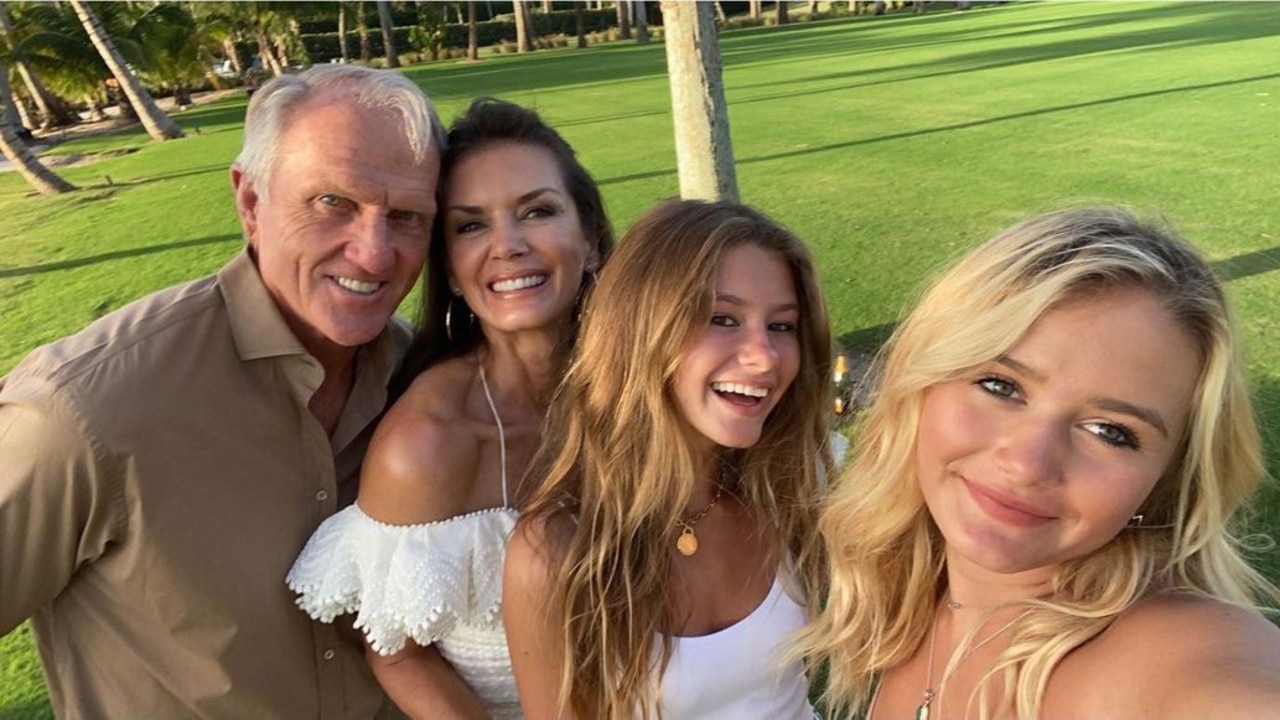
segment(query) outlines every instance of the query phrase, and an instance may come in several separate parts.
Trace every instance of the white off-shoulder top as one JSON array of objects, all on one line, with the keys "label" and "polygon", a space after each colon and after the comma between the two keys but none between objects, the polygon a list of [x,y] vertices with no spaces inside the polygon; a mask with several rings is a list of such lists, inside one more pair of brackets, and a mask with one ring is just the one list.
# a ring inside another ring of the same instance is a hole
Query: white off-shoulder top
[{"label": "white off-shoulder top", "polygon": [[387,525],[368,516],[355,504],[327,519],[314,533],[285,579],[300,608],[317,621],[331,622],[338,616],[355,612],[355,624],[375,651],[386,656],[400,651],[409,640],[423,646],[433,644],[480,699],[495,720],[517,720],[522,717],[501,616],[501,583],[506,544],[518,517],[515,510],[507,506],[506,452],[503,430],[482,369],[479,376],[499,430],[504,507],[486,509],[435,522],[412,525]]}]

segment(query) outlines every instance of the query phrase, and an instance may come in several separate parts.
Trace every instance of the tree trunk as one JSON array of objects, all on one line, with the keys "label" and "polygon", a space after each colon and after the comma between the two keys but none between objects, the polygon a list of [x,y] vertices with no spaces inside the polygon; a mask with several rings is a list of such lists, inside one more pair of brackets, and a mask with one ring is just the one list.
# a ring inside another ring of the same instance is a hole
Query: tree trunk
[{"label": "tree trunk", "polygon": [[552,12],[552,0],[542,0],[542,10],[544,13],[548,13]]},{"label": "tree trunk", "polygon": [[348,51],[346,33],[347,35],[347,15],[345,2],[339,2],[338,29],[338,36],[341,61],[345,64],[350,62]]},{"label": "tree trunk", "polygon": [[762,0],[750,0],[749,5],[749,15],[752,20],[760,20],[762,15]]},{"label": "tree trunk", "polygon": [[[0,152],[23,178],[35,189],[42,194],[57,194],[74,190],[75,186],[66,181],[50,170],[44,167],[18,135],[15,125],[16,119],[6,112],[0,119]],[[13,99],[6,72],[0,72],[0,108],[13,104]]]},{"label": "tree trunk", "polygon": [[523,53],[532,52],[532,47],[530,37],[529,19],[525,9],[525,0],[513,0],[513,7],[515,18],[517,37],[517,53]]},{"label": "tree trunk", "polygon": [[237,75],[243,75],[245,69],[233,39],[228,38],[223,41],[223,48],[228,60],[231,62],[233,68]]},{"label": "tree trunk", "polygon": [[272,43],[274,47],[275,56],[280,69],[280,74],[286,72],[291,65],[286,37],[281,35],[272,35]]},{"label": "tree trunk", "polygon": [[714,5],[715,15],[719,23],[723,25],[727,23],[727,16],[721,3],[719,0],[715,0]]},{"label": "tree trunk", "polygon": [[367,19],[363,2],[357,2],[357,29],[360,40],[360,58],[362,62],[368,62],[371,55]]},{"label": "tree trunk", "polygon": [[27,88],[29,96],[36,107],[42,128],[70,126],[79,122],[79,117],[67,102],[50,92],[40,80],[37,74],[25,63],[15,63],[15,67]]},{"label": "tree trunk", "polygon": [[809,0],[807,11],[808,14],[811,19],[818,13],[818,0]]},{"label": "tree trunk", "polygon": [[468,0],[467,6],[468,12],[467,18],[468,30],[468,43],[467,56],[470,61],[478,61],[478,32],[476,14],[476,7],[475,0]]},{"label": "tree trunk", "polygon": [[665,44],[670,85],[681,198],[738,200],[738,194],[729,125],[718,46],[718,36],[713,7],[706,3],[689,3],[678,0],[663,0],[662,5]]},{"label": "tree trunk", "polygon": [[90,122],[99,122],[106,118],[104,110],[98,98],[93,95],[87,95],[84,99],[89,115]]},{"label": "tree trunk", "polygon": [[925,14],[926,10],[924,0],[915,0],[913,10],[914,14],[920,15]]},{"label": "tree trunk", "polygon": [[117,51],[112,40],[101,25],[86,0],[71,0],[72,5],[99,53],[135,109],[139,113],[143,126],[153,139],[162,140],[183,137],[182,131],[168,116],[159,109],[151,95],[133,74]]},{"label": "tree trunk", "polygon": [[777,25],[785,25],[789,23],[788,3],[783,0],[777,0],[776,5],[777,17],[776,19]]},{"label": "tree trunk", "polygon": [[[3,110],[5,118],[10,118],[17,122],[14,132],[21,132],[18,127],[28,132],[33,129],[40,127],[39,119],[35,117],[23,99],[11,93]],[[0,67],[0,72],[5,72],[4,68]],[[23,138],[29,137],[27,134],[23,134]]]},{"label": "tree trunk", "polygon": [[[25,85],[28,95],[36,107],[39,118],[37,123],[24,119],[27,126],[33,128],[40,127],[45,129],[75,124],[79,119],[67,103],[62,101],[47,90],[38,77],[25,62],[11,61]],[[4,36],[7,44],[11,50],[14,44],[13,37],[14,27],[5,6],[0,3],[0,35]],[[26,114],[26,106],[19,104],[20,112]]]},{"label": "tree trunk", "polygon": [[617,21],[619,28],[619,32],[621,39],[631,39],[632,34],[631,31],[629,4],[626,0],[617,0],[616,5],[617,17]]},{"label": "tree trunk", "polygon": [[635,15],[635,28],[636,40],[638,44],[647,44],[650,40],[650,34],[648,29],[647,14],[647,6],[645,0],[636,0],[632,5]]},{"label": "tree trunk", "polygon": [[[25,107],[10,90],[0,95],[0,122],[10,126],[16,135],[23,134],[23,137],[29,137],[29,131],[39,126],[34,124]],[[4,83],[8,88],[7,68],[0,66],[0,73],[5,74]]]},{"label": "tree trunk", "polygon": [[283,73],[283,69],[272,48],[271,42],[263,31],[260,30],[255,33],[260,56],[267,69],[271,72],[273,77],[280,77]]},{"label": "tree trunk", "polygon": [[585,31],[584,2],[577,2],[574,7],[576,30],[576,45],[578,49],[585,49],[587,46]]},{"label": "tree trunk", "polygon": [[376,4],[379,17],[384,44],[384,52],[388,68],[396,68],[400,66],[395,46],[394,31],[390,11],[390,6],[387,0],[377,0]]}]

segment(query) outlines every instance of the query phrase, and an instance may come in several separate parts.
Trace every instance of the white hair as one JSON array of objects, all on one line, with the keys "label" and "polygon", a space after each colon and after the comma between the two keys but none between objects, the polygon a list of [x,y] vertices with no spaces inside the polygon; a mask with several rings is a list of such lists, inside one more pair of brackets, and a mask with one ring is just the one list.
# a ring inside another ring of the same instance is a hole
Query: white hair
[{"label": "white hair", "polygon": [[399,115],[415,161],[423,162],[432,149],[443,156],[446,146],[446,136],[433,106],[423,91],[399,72],[368,68],[362,65],[316,65],[302,73],[282,75],[271,80],[255,93],[248,107],[244,131],[243,148],[234,163],[258,189],[260,194],[265,194],[269,174],[273,170],[291,110],[317,90],[342,89],[348,91],[359,105],[370,108],[384,108]]}]

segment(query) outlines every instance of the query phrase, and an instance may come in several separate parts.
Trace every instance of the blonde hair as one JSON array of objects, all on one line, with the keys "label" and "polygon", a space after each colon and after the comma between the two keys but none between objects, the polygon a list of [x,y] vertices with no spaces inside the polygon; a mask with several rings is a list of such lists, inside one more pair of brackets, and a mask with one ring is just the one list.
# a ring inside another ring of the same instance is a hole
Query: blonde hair
[{"label": "blonde hair", "polygon": [[[1103,631],[1116,617],[1146,595],[1167,590],[1192,591],[1246,606],[1274,589],[1242,559],[1231,531],[1232,516],[1264,478],[1261,444],[1243,375],[1240,352],[1222,287],[1200,255],[1170,230],[1111,207],[1050,213],[1015,226],[970,252],[941,276],[897,330],[878,359],[879,385],[874,403],[863,419],[850,465],[828,499],[819,523],[832,571],[827,605],[800,640],[812,663],[831,662],[825,700],[848,713],[866,705],[878,675],[908,660],[924,640],[945,584],[942,539],[925,506],[914,471],[916,433],[925,391],[1009,350],[1044,313],[1070,298],[1106,287],[1141,287],[1154,292],[1198,346],[1202,366],[1182,447],[1139,510],[1154,528],[1122,532],[1094,553],[1064,563],[1047,598],[1019,603],[1028,612],[1011,627],[1010,642],[979,685],[980,717],[1011,709],[1019,718],[1038,718],[1049,677],[1065,655]],[[1005,687],[1005,695],[994,697],[993,686]]]},{"label": "blonde hair", "polygon": [[[562,629],[563,671],[559,698],[580,717],[601,720],[653,716],[660,677],[671,654],[671,639],[662,633],[673,628],[670,550],[679,518],[694,489],[700,460],[691,449],[695,431],[682,419],[671,390],[687,346],[711,318],[716,268],[728,249],[752,244],[777,254],[790,269],[800,309],[798,336],[801,363],[796,379],[766,420],[760,441],[732,458],[742,477],[737,491],[779,551],[794,558],[799,588],[814,609],[823,576],[816,530],[816,467],[825,460],[824,440],[831,347],[827,313],[811,258],[799,240],[756,210],[729,202],[671,201],[652,210],[629,231],[591,292],[570,368],[550,411],[542,448],[531,472],[545,481],[522,514],[521,523],[537,518],[573,518],[573,535],[551,554],[564,559],[553,567],[551,616]],[[656,662],[653,643],[663,637]]]}]

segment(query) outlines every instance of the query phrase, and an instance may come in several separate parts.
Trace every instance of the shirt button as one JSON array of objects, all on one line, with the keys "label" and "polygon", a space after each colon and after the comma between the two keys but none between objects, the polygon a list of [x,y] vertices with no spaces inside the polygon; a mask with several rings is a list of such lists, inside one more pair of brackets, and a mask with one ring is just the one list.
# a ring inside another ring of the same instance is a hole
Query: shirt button
[{"label": "shirt button", "polygon": [[322,502],[328,499],[329,496],[327,492],[323,490],[319,490],[315,496],[316,500]]},{"label": "shirt button", "polygon": [[335,651],[332,649],[328,649],[324,651],[322,656],[324,660],[328,661],[333,660],[336,655]]}]

